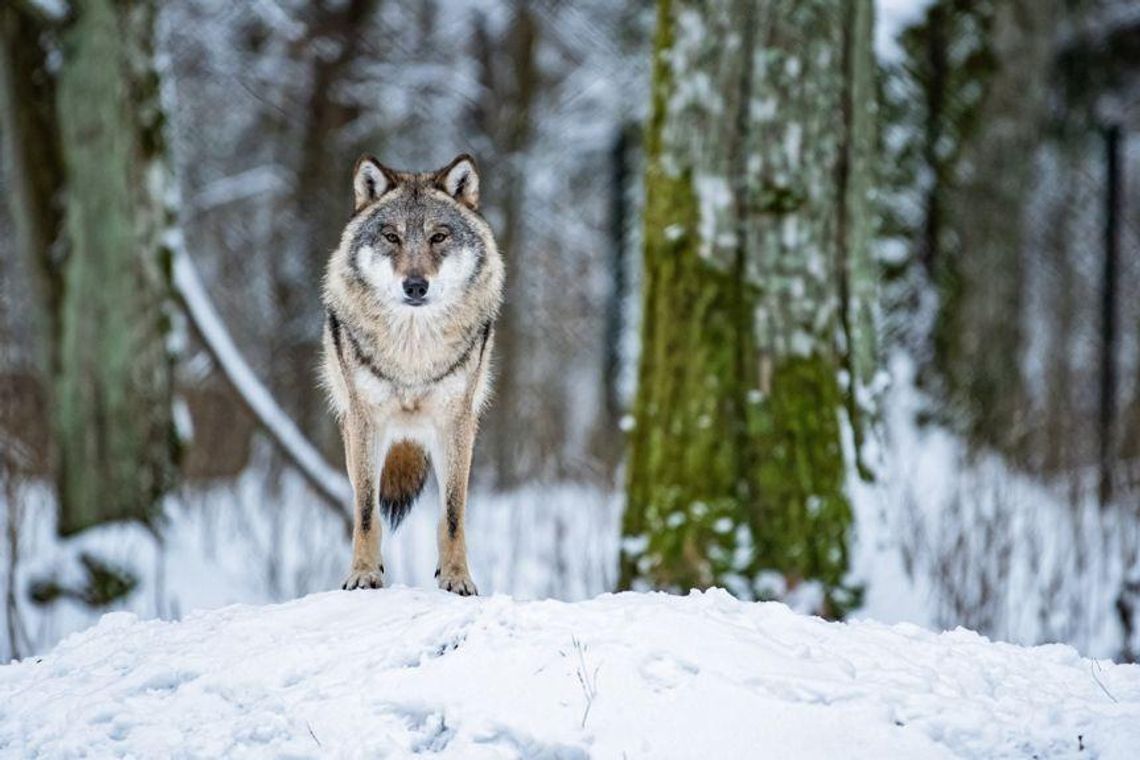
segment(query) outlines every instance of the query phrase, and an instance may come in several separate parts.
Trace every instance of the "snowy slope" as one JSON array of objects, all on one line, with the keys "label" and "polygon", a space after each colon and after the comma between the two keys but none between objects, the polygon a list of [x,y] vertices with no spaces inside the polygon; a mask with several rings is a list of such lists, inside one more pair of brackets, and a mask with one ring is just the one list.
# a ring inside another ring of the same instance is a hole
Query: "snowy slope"
[{"label": "snowy slope", "polygon": [[128,613],[109,613],[96,627],[67,638],[51,653],[0,668],[0,756],[370,757],[433,754],[449,758],[966,757],[1066,757],[1135,758],[1140,750],[1140,667],[1090,662],[1063,645],[1027,648],[992,642],[963,630],[936,635],[910,625],[836,624],[797,615],[779,603],[740,603],[721,591],[677,597],[655,594],[605,595],[586,602],[516,601],[508,597],[460,598],[429,590],[400,588],[379,591],[322,593],[272,607],[233,606],[194,614],[180,622],[141,621]]}]

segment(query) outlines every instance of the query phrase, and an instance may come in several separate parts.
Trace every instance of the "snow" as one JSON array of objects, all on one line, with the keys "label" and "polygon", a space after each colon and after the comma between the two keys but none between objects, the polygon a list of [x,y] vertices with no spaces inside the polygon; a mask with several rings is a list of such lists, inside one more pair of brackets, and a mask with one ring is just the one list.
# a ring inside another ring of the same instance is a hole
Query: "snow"
[{"label": "snow", "polygon": [[845,757],[1133,757],[1140,742],[1140,666],[1088,661],[1067,646],[1022,647],[992,642],[963,629],[937,635],[912,625],[887,626],[873,622],[830,623],[796,614],[780,603],[743,603],[718,590],[684,596],[625,593],[580,602],[518,601],[506,596],[460,598],[432,590],[395,588],[375,591],[325,592],[271,607],[237,606],[192,614],[181,622],[141,621],[129,613],[108,613],[95,628],[71,636],[46,656],[0,667],[0,754],[28,756],[376,757],[431,753],[444,758],[544,757],[548,758]]},{"label": "snow", "polygon": [[714,249],[735,246],[736,236],[731,224],[731,213],[735,195],[726,177],[707,174],[698,174],[693,181],[693,187],[698,201],[699,223],[699,255],[706,260],[712,257]]},{"label": "snow", "polygon": [[902,54],[897,41],[900,33],[906,28],[920,21],[933,0],[876,0],[875,39],[875,48],[877,57],[884,62],[896,61]]},{"label": "snow", "polygon": [[27,0],[26,6],[38,13],[43,17],[54,22],[60,22],[66,19],[69,11],[65,0]]},{"label": "snow", "polygon": [[849,477],[856,527],[851,575],[867,589],[859,615],[892,622],[907,621],[938,628],[965,625],[1000,639],[1023,644],[1063,641],[1090,655],[1120,657],[1124,642],[1116,600],[1128,579],[1140,577],[1140,562],[1133,548],[1140,543],[1140,524],[1125,510],[1103,511],[1096,497],[1095,478],[1079,490],[1067,482],[1047,484],[1016,470],[993,453],[971,452],[968,443],[939,425],[915,423],[930,401],[916,387],[916,364],[903,354],[895,354],[888,363],[893,385],[884,393],[882,439],[870,438],[880,448],[869,457],[881,477],[872,483]]},{"label": "snow", "polygon": [[187,205],[186,214],[200,214],[229,204],[259,196],[279,193],[288,185],[283,168],[273,165],[257,167],[215,180],[197,192]]}]

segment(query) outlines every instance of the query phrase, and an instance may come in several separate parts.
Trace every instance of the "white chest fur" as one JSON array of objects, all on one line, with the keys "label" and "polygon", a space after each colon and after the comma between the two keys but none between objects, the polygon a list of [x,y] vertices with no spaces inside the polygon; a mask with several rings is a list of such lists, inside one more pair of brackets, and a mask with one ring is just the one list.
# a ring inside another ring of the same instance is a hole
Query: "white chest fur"
[{"label": "white chest fur", "polygon": [[358,368],[353,372],[352,379],[355,390],[373,421],[378,439],[377,453],[382,460],[389,447],[396,442],[406,440],[421,444],[431,453],[434,462],[444,454],[440,445],[457,413],[466,402],[468,371],[465,367],[430,385],[406,386],[396,384],[378,377],[367,368]]}]

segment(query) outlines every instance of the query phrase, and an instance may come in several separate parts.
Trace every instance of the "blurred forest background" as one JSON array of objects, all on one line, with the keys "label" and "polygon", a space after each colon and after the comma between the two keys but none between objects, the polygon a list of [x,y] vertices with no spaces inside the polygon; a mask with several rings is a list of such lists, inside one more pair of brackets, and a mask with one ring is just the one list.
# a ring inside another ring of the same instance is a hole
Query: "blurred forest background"
[{"label": "blurred forest background", "polygon": [[[34,654],[111,608],[173,618],[199,606],[277,600],[336,587],[348,561],[342,449],[316,380],[322,269],[351,210],[350,167],[366,151],[399,168],[430,169],[468,151],[480,161],[485,211],[507,260],[509,283],[497,340],[497,395],[479,436],[470,520],[473,574],[484,591],[574,599],[620,588],[676,590],[721,585],[743,598],[780,599],[805,612],[967,627],[1009,641],[1068,641],[1086,653],[1134,661],[1140,654],[1140,126],[1140,6],[1127,0],[542,0],[317,0],[14,0],[0,7],[0,487],[4,612],[0,657]],[[426,499],[386,548],[395,583],[431,584],[435,502]]]}]

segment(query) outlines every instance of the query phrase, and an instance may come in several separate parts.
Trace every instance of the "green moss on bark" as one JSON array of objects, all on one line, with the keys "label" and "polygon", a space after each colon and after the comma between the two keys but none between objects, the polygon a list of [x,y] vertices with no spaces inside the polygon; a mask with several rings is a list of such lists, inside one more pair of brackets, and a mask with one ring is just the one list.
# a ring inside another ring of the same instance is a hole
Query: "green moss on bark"
[{"label": "green moss on bark", "polygon": [[848,564],[847,535],[853,518],[845,487],[847,469],[841,445],[838,411],[844,402],[833,359],[819,354],[784,358],[773,371],[770,394],[758,402],[750,415],[753,444],[758,453],[754,507],[747,512],[756,542],[755,567],[780,569],[790,585],[809,578],[822,582],[827,594],[824,612],[839,616],[851,607],[856,590],[844,585]]},{"label": "green moss on bark", "polygon": [[653,259],[644,304],[643,339],[630,484],[631,508],[626,512],[625,534],[648,536],[646,552],[628,557],[630,564],[622,570],[624,585],[641,575],[657,586],[682,588],[711,585],[729,569],[722,554],[730,548],[729,542],[712,527],[721,516],[735,521],[742,503],[736,486],[741,467],[738,443],[745,426],[740,407],[742,380],[738,375],[737,346],[740,334],[736,304],[738,286],[729,275],[711,268],[695,254],[696,208],[688,176],[672,179],[657,173],[647,208],[647,256]]}]

